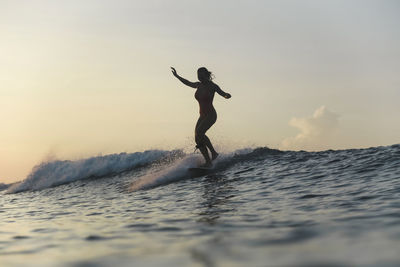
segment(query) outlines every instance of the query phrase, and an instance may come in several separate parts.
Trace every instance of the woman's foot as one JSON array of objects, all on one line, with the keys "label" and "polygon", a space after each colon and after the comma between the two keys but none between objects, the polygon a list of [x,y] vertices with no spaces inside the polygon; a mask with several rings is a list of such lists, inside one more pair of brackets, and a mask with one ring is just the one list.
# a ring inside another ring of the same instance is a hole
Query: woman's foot
[{"label": "woman's foot", "polygon": [[219,154],[217,152],[213,152],[215,153],[212,153],[212,161],[213,161],[217,158]]}]

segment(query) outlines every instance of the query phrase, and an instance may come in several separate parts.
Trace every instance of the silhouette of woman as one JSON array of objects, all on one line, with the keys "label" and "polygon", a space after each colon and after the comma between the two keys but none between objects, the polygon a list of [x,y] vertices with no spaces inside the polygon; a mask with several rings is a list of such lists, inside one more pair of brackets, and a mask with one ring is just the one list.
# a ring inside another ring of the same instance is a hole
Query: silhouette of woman
[{"label": "silhouette of woman", "polygon": [[[200,110],[200,116],[196,124],[195,131],[195,138],[196,146],[201,152],[205,160],[203,167],[211,167],[212,163],[211,160],[217,159],[218,154],[215,150],[210,140],[206,135],[207,130],[217,121],[217,113],[213,106],[213,100],[215,92],[228,100],[232,95],[221,90],[219,86],[212,81],[212,73],[210,72],[204,67],[199,68],[197,72],[199,82],[191,82],[179,76],[176,71],[175,68],[171,67],[173,75],[177,78],[184,84],[190,87],[197,89],[195,93],[195,99],[199,102]],[[211,153],[211,159],[207,149],[208,148]]]}]

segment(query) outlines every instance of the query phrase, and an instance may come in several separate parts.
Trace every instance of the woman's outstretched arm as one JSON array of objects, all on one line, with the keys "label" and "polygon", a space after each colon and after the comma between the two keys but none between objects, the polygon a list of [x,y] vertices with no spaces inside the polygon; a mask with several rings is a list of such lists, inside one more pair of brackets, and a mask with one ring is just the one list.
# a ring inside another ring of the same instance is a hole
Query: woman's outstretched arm
[{"label": "woman's outstretched arm", "polygon": [[231,98],[231,95],[230,94],[225,92],[216,84],[215,85],[215,90],[218,94],[227,99]]},{"label": "woman's outstretched arm", "polygon": [[198,82],[191,82],[179,76],[176,71],[175,68],[171,67],[172,72],[174,76],[178,79],[184,84],[188,86],[193,88],[197,88],[198,86]]}]

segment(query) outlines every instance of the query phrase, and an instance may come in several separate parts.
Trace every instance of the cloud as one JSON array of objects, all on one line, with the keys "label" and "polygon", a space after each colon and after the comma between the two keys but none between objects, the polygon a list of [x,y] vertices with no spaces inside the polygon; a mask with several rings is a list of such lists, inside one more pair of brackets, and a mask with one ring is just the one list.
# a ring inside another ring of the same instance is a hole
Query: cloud
[{"label": "cloud", "polygon": [[281,146],[283,149],[306,150],[318,150],[329,149],[332,145],[335,140],[334,136],[339,124],[338,115],[330,110],[324,106],[322,106],[317,109],[311,117],[302,118],[298,118],[294,117],[289,121],[289,125],[297,128],[301,131],[296,136],[284,139]]}]

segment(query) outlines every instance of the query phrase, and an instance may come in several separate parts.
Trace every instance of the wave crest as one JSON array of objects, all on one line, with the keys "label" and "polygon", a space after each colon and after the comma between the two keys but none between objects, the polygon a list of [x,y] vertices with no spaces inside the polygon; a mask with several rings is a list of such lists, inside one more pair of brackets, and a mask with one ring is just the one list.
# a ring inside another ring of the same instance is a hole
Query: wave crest
[{"label": "wave crest", "polygon": [[135,168],[142,167],[162,159],[181,154],[184,152],[177,150],[172,151],[156,150],[149,150],[142,152],[128,153],[112,154],[104,156],[99,156],[73,161],[68,160],[60,161],[60,160],[42,163],[34,167],[32,171],[25,180],[10,187],[7,191],[7,193],[14,193],[31,190],[33,191],[55,186],[83,179],[108,176],[131,170]]}]

